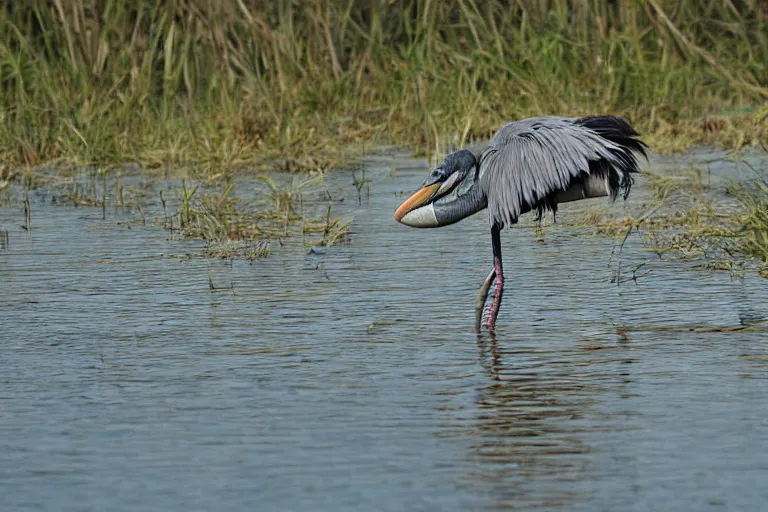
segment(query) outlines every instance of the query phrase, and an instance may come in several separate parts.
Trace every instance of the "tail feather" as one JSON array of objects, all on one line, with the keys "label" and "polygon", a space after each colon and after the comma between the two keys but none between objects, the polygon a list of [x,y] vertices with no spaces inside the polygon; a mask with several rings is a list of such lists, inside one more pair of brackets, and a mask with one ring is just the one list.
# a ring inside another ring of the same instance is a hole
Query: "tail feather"
[{"label": "tail feather", "polygon": [[574,177],[565,191],[554,192],[541,199],[535,207],[537,211],[537,220],[541,220],[544,213],[549,211],[556,215],[558,203],[603,195],[602,191],[592,185],[605,181],[605,194],[615,200],[621,195],[623,199],[627,199],[634,181],[633,174],[639,173],[638,154],[646,158],[648,145],[636,138],[639,134],[624,118],[613,116],[592,116],[575,119],[574,123],[585,127],[612,143],[611,153],[614,157],[613,161],[606,159],[596,160],[589,162],[589,171]]},{"label": "tail feather", "polygon": [[640,172],[636,156],[641,155],[646,158],[648,146],[641,140],[634,138],[640,134],[624,119],[616,116],[591,116],[577,119],[573,122],[589,129],[619,147],[611,150],[619,165],[611,165],[606,162],[600,161],[591,163],[590,170],[600,174],[608,173],[609,183],[613,200],[620,195],[626,199],[634,182],[633,174]]}]

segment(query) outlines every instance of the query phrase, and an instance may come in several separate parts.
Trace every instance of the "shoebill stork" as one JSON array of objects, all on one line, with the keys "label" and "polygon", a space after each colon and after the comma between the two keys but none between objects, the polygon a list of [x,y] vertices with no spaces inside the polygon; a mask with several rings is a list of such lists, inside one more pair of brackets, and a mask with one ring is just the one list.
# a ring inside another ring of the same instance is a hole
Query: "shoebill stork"
[{"label": "shoebill stork", "polygon": [[450,225],[487,208],[489,212],[493,260],[493,268],[481,287],[476,300],[477,326],[479,330],[489,290],[495,280],[495,291],[484,325],[493,331],[501,302],[504,286],[500,232],[505,226],[517,223],[521,214],[536,210],[539,216],[550,210],[555,215],[559,204],[589,198],[607,196],[614,200],[620,195],[626,200],[633,182],[633,174],[638,172],[638,155],[646,156],[646,144],[636,138],[639,134],[623,118],[610,116],[595,116],[579,118],[541,117],[512,122],[501,127],[478,157],[466,148],[449,154],[431,172],[421,188],[408,198],[395,212],[395,219],[408,226],[426,228]]}]

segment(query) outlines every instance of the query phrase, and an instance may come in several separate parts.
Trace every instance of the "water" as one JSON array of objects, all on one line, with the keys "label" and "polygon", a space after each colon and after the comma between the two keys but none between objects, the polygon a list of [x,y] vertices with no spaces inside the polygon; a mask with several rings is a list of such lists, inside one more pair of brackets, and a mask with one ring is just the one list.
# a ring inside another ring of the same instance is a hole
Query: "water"
[{"label": "water", "polygon": [[[768,508],[768,349],[765,330],[732,330],[765,324],[768,313],[768,282],[748,273],[742,278],[646,253],[637,235],[629,237],[622,258],[626,271],[646,261],[641,279],[616,286],[609,258],[615,242],[566,225],[547,226],[541,240],[529,225],[502,233],[508,286],[495,337],[474,334],[473,296],[491,266],[490,238],[483,214],[444,229],[424,231],[401,226],[392,219],[394,209],[428,172],[421,161],[401,159],[393,178],[389,160],[381,158],[365,171],[373,183],[358,203],[350,172],[333,173],[330,185],[348,193],[341,212],[354,218],[349,242],[316,255],[291,242],[265,260],[233,262],[169,256],[200,252],[198,242],[169,241],[166,231],[153,227],[117,225],[114,211],[103,222],[100,208],[67,208],[32,199],[32,234],[23,231],[24,211],[13,204],[0,209],[0,229],[9,230],[8,247],[0,251],[0,510],[456,510],[479,509],[559,510],[756,510]],[[667,172],[707,153],[653,161]],[[582,209],[606,204],[599,200],[563,206],[559,220]],[[714,176],[730,177],[729,164],[714,163]],[[648,195],[640,186],[629,203],[638,208]],[[612,206],[619,216],[628,206]]]}]

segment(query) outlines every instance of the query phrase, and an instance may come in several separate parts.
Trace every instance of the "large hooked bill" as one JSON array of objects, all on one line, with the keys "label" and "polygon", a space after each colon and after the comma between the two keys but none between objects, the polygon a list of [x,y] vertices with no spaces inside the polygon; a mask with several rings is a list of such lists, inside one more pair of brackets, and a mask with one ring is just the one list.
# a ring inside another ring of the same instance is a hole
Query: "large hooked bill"
[{"label": "large hooked bill", "polygon": [[394,216],[397,221],[409,226],[418,227],[437,227],[438,223],[434,211],[434,206],[430,203],[441,188],[441,183],[435,183],[421,188],[413,194],[400,205],[395,212]]}]

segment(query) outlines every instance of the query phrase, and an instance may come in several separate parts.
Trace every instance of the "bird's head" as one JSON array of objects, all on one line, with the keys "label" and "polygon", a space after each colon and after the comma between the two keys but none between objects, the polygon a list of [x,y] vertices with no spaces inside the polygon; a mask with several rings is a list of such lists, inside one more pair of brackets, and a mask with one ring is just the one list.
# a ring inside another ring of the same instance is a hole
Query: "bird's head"
[{"label": "bird's head", "polygon": [[465,195],[474,185],[476,178],[477,161],[474,154],[469,150],[463,149],[447,155],[431,173],[420,188],[404,202],[397,209],[394,215],[396,220],[406,225],[414,227],[438,227],[450,224],[462,218],[456,216],[456,208],[458,204],[458,199]]}]

